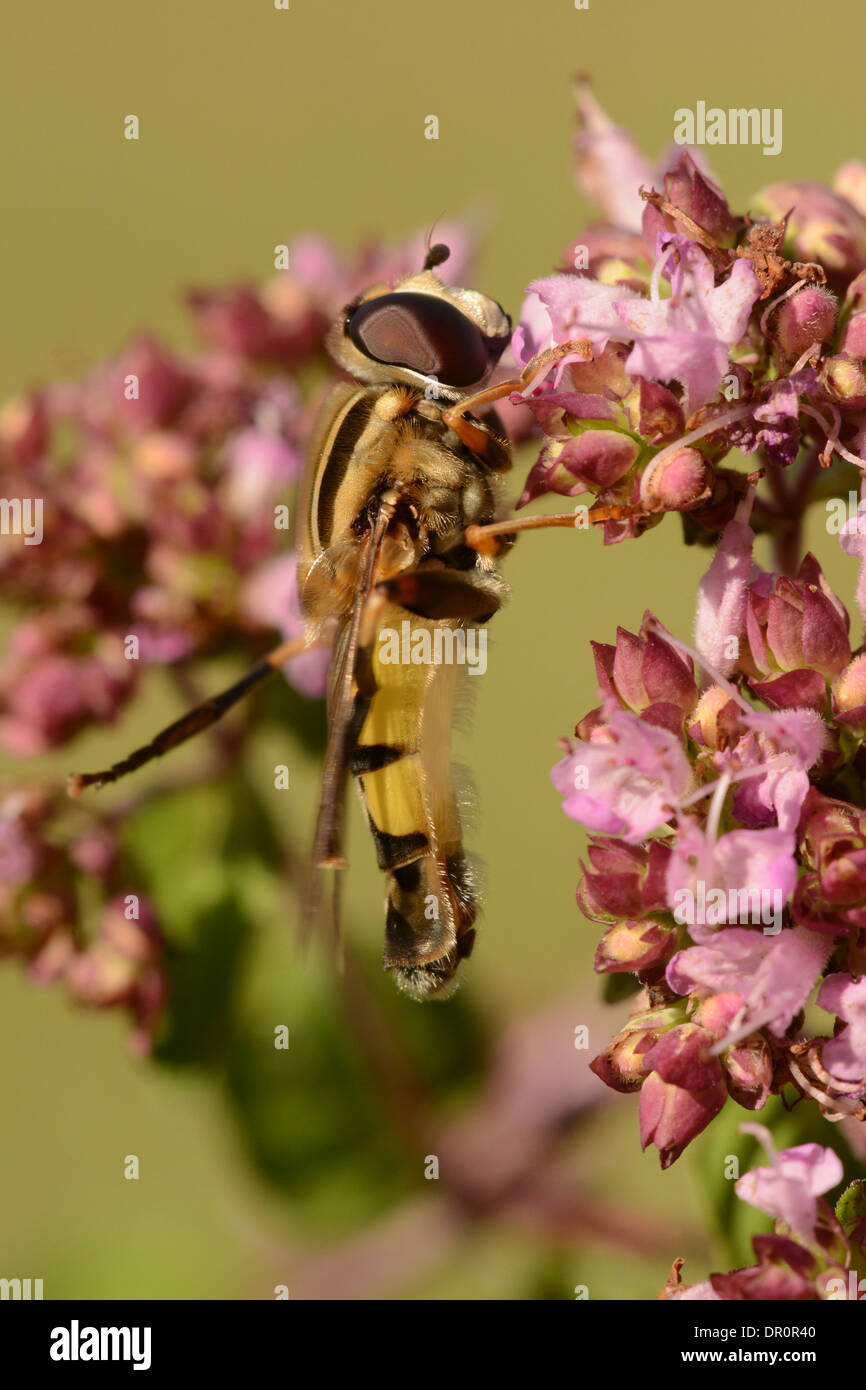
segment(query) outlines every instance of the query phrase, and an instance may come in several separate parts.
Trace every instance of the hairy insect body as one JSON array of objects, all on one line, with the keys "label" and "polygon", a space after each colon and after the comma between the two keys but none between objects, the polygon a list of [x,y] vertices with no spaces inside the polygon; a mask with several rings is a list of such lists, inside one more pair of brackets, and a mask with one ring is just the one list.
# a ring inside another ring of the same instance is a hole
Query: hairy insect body
[{"label": "hairy insect body", "polygon": [[[338,389],[326,404],[316,430],[305,492],[306,529],[301,542],[300,590],[306,615],[313,624],[336,618],[346,625],[357,596],[369,545],[372,520],[384,504],[391,513],[380,540],[369,596],[359,622],[348,712],[347,762],[356,782],[375,845],[378,863],[388,878],[384,962],[407,992],[418,998],[449,993],[458,962],[472,951],[476,906],[472,877],[462,846],[462,830],[448,753],[459,669],[452,663],[397,663],[380,660],[380,634],[411,618],[413,632],[428,629],[431,650],[450,650],[440,631],[487,620],[506,592],[493,563],[464,544],[465,526],[488,523],[497,515],[496,476],[443,422],[441,409],[418,392],[401,386]],[[340,692],[332,690],[332,717]]]}]

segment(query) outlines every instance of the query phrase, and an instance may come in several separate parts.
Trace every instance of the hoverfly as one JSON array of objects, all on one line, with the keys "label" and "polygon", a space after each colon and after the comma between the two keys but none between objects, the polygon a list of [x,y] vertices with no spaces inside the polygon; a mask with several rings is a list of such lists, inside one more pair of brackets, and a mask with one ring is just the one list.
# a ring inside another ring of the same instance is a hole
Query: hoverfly
[{"label": "hoverfly", "polygon": [[473,414],[515,390],[524,391],[541,367],[585,345],[565,343],[530,360],[519,379],[487,384],[511,337],[511,321],[497,302],[478,292],[447,286],[434,272],[450,255],[447,246],[431,246],[420,272],[394,285],[374,285],[347,305],[327,337],[330,354],[355,380],[334,387],[318,416],[301,491],[298,584],[308,632],[304,641],[281,644],[228,690],[198,706],[125,759],[103,772],[70,777],[70,794],[115,781],[213,724],[251,689],[302,649],[337,627],[328,685],[328,737],[312,859],[314,869],[344,869],[343,818],[348,777],[354,776],[387,885],[384,962],[401,988],[418,1000],[451,993],[457,967],[473,948],[477,907],[473,875],[462,847],[460,816],[448,758],[457,669],[454,664],[386,664],[380,657],[377,635],[407,618],[433,636],[490,620],[508,593],[495,563],[521,525],[498,521],[498,482],[511,463],[510,445],[495,413]]}]

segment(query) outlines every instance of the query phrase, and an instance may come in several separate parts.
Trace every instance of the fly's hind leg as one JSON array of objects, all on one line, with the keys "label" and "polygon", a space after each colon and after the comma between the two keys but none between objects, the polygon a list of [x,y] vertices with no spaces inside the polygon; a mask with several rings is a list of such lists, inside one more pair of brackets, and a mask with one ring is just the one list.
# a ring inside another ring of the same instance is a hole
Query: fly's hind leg
[{"label": "fly's hind leg", "polygon": [[160,757],[212,726],[248,693],[293,657],[298,655],[313,644],[302,638],[281,644],[271,651],[238,681],[219,694],[208,699],[162,730],[148,743],[105,770],[88,774],[71,774],[66,782],[69,795],[76,799],[87,787],[98,788],[117,781],[156,758]]}]

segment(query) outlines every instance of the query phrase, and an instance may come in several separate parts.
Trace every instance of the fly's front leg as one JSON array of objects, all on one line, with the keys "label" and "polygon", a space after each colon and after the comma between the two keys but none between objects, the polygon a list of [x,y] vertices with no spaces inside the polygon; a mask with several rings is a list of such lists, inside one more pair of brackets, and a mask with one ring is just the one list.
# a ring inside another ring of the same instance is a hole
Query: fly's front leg
[{"label": "fly's front leg", "polygon": [[445,409],[442,413],[442,421],[456,433],[463,443],[492,469],[501,470],[510,467],[510,453],[495,436],[481,424],[466,417],[472,412],[516,392],[523,393],[543,369],[568,356],[577,356],[586,361],[592,360],[593,354],[591,346],[586,340],[566,342],[537,354],[527,362],[519,378],[509,379],[485,388]]}]

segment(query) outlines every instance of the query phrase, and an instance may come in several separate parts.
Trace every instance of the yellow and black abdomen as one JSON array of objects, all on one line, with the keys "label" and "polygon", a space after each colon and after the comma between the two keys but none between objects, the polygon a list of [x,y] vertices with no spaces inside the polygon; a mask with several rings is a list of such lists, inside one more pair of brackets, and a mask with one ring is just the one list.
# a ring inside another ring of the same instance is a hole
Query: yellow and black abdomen
[{"label": "yellow and black abdomen", "polygon": [[459,619],[431,621],[392,607],[382,616],[369,657],[373,688],[351,761],[381,867],[388,875],[384,964],[394,972],[401,987],[418,999],[447,993],[458,964],[472,949],[476,906],[462,844],[462,831],[449,754],[458,665],[435,657],[455,650],[440,639],[462,627]]}]

